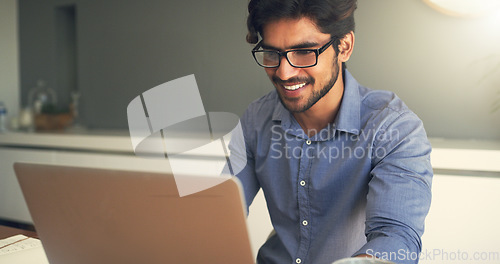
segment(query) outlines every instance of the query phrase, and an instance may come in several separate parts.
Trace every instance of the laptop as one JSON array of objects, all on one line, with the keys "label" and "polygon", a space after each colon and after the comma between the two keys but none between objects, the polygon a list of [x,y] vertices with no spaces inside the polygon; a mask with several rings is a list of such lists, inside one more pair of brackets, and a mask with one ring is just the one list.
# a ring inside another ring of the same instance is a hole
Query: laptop
[{"label": "laptop", "polygon": [[[234,177],[206,190],[179,198],[173,174],[114,170],[22,163],[15,163],[14,169],[38,234],[41,240],[48,259],[51,264],[105,264],[169,263],[190,264],[217,264],[228,263],[249,264],[254,263],[246,221],[246,210],[240,182]],[[195,182],[199,180],[206,181],[207,177],[200,179],[195,176],[184,176]],[[221,180],[214,176],[215,181]]]}]

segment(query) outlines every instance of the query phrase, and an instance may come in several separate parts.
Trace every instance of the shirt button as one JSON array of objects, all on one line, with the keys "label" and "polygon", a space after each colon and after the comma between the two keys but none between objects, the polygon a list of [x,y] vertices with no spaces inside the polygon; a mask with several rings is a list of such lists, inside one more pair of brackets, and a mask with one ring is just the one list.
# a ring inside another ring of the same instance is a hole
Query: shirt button
[{"label": "shirt button", "polygon": [[308,139],[306,142],[307,145],[311,145],[311,140]]},{"label": "shirt button", "polygon": [[301,182],[300,180],[300,185],[303,186],[307,185],[306,184],[306,183],[303,179]]},{"label": "shirt button", "polygon": [[303,220],[302,223],[305,227],[306,226],[308,225],[308,221],[307,220]]},{"label": "shirt button", "polygon": [[295,262],[298,264],[299,264],[303,261],[299,258],[297,258]]}]

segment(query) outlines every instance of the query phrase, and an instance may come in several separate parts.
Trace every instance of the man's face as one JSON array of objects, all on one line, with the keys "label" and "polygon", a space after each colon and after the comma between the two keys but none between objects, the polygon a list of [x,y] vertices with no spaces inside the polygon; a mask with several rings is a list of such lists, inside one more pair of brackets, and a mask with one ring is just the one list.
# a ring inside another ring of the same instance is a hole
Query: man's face
[{"label": "man's face", "polygon": [[[267,74],[276,88],[281,100],[283,104],[289,111],[297,113],[306,111],[327,94],[336,82],[340,70],[338,61],[334,49],[330,46],[323,53],[319,55],[317,65],[309,68],[293,68],[283,56],[279,68],[265,68]],[[330,35],[320,32],[313,21],[307,18],[302,18],[298,19],[283,19],[268,23],[263,29],[263,48],[284,51],[292,49],[306,48],[310,48],[314,49],[319,48],[331,40]]]}]

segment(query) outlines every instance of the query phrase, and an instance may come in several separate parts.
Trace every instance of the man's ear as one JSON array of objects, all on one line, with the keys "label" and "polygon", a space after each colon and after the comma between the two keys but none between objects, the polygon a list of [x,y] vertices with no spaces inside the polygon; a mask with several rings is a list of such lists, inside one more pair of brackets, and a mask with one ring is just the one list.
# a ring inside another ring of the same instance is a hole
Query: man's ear
[{"label": "man's ear", "polygon": [[340,62],[344,62],[348,61],[353,51],[355,39],[354,32],[352,31],[348,33],[341,39],[340,38],[339,51],[338,58]]}]

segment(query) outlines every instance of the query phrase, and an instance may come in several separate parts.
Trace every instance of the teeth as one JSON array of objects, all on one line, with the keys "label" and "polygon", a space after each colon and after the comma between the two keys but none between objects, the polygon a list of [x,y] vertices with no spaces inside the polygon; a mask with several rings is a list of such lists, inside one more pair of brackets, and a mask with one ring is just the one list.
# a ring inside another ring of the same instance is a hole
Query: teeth
[{"label": "teeth", "polygon": [[301,88],[306,85],[306,83],[302,83],[300,84],[289,86],[284,85],[284,88],[288,90],[292,90],[290,91],[296,90],[300,88]]}]

